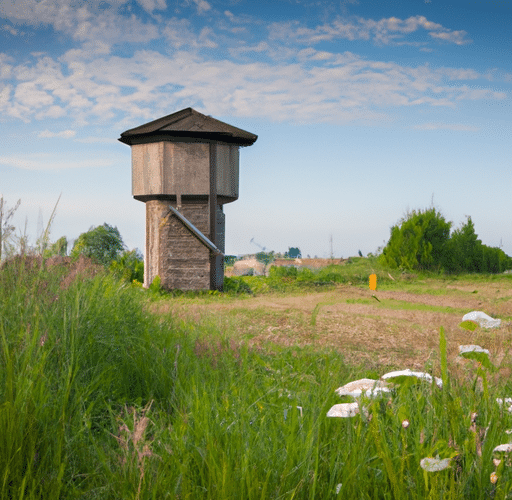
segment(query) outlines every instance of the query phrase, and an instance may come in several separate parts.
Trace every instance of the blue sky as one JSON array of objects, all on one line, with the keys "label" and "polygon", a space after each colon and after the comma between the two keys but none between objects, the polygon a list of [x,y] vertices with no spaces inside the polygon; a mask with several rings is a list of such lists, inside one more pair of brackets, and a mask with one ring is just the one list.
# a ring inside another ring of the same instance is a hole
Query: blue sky
[{"label": "blue sky", "polygon": [[304,255],[329,257],[331,237],[335,257],[374,252],[388,240],[390,228],[409,210],[429,207],[433,203],[456,228],[470,215],[484,244],[500,247],[512,256],[512,124],[512,0],[349,0],[333,2],[301,0],[248,1],[182,0],[2,0],[0,4],[0,190],[10,207],[21,198],[16,223],[22,230],[26,221],[33,240],[61,195],[52,231],[53,241],[64,235],[71,241],[91,227],[106,223],[118,227],[128,247],[144,249],[145,219],[144,204],[131,198],[130,148],[116,140],[124,130],[188,107],[258,135],[257,143],[240,151],[240,199],[226,206],[226,253],[239,254],[258,251],[251,239],[270,250],[283,251],[297,245]]}]

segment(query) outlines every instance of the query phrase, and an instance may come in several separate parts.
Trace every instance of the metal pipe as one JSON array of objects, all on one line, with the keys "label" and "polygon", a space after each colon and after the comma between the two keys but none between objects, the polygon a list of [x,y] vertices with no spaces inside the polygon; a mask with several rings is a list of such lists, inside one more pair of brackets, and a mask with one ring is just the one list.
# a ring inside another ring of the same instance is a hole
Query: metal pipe
[{"label": "metal pipe", "polygon": [[224,257],[224,253],[213,243],[200,231],[182,214],[175,208],[173,206],[169,205],[170,210],[200,242],[216,254]]}]

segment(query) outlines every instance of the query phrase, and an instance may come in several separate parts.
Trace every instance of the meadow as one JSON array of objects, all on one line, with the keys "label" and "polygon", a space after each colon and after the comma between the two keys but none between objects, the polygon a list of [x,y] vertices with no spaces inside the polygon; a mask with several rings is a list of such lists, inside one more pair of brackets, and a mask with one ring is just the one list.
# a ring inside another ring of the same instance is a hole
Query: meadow
[{"label": "meadow", "polygon": [[[495,448],[511,441],[512,417],[505,398],[511,397],[512,275],[410,275],[380,267],[376,260],[364,258],[317,272],[280,269],[265,277],[227,278],[225,293],[162,293],[156,288],[147,291],[106,271],[65,280],[70,271],[64,266],[48,266],[43,260],[18,258],[0,269],[0,498],[6,499],[457,499],[512,498],[512,458],[507,447]],[[337,388],[359,378],[377,379],[386,372],[408,368],[426,372],[443,382],[404,378],[378,397],[359,397],[359,413],[347,418],[328,418],[327,413],[333,405],[357,400],[334,393]],[[460,325],[464,313],[479,309],[503,321],[498,329]],[[488,358],[464,359],[457,353],[459,344],[477,344],[490,351]],[[377,291],[368,290],[368,276],[374,271],[378,276]]]}]

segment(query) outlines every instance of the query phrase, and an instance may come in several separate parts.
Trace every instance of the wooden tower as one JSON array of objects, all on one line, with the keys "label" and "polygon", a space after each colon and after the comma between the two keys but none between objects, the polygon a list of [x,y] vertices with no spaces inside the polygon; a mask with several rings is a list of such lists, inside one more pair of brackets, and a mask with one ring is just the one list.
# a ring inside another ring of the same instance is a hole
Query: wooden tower
[{"label": "wooden tower", "polygon": [[148,287],[158,275],[164,289],[198,290],[203,289],[222,290],[224,277],[224,250],[225,218],[222,205],[237,200],[239,191],[239,147],[252,145],[256,140],[257,136],[188,108],[121,133],[120,141],[131,146],[132,158],[132,193],[134,198],[146,204],[146,230],[144,286]]}]

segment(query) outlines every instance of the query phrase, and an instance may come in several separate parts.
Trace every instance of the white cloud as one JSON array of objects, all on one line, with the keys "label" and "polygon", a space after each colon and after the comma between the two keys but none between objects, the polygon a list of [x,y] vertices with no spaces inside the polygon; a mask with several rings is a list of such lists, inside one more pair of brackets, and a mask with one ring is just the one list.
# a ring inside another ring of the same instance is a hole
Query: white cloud
[{"label": "white cloud", "polygon": [[197,8],[197,12],[200,14],[210,10],[211,9],[211,5],[205,0],[191,0],[196,4]]},{"label": "white cloud", "polygon": [[87,158],[80,160],[69,160],[64,158],[60,159],[53,154],[49,153],[41,153],[39,154],[24,154],[5,156],[0,156],[0,165],[2,165],[27,170],[57,170],[64,169],[85,168],[110,167],[115,164],[115,160],[106,158]]},{"label": "white cloud", "polygon": [[[314,44],[324,41],[331,41],[336,39],[359,40],[368,40],[372,39],[377,43],[387,45],[399,43],[403,44],[406,36],[421,29],[427,31],[431,37],[460,45],[469,43],[466,31],[452,31],[437,23],[432,22],[423,16],[413,16],[403,20],[395,17],[387,18],[376,21],[371,19],[357,18],[351,20],[339,17],[331,22],[320,25],[315,28],[308,28],[303,26],[297,21],[274,23],[269,26],[270,39],[276,39],[287,40],[305,44]],[[416,45],[419,42],[408,42]]]},{"label": "white cloud", "polygon": [[463,45],[471,42],[466,38],[467,32],[461,30],[459,31],[451,31],[429,32],[429,35],[434,38],[442,40],[450,43],[454,43],[457,45]]},{"label": "white cloud", "polygon": [[39,138],[71,138],[75,137],[77,131],[73,130],[65,130],[58,132],[51,132],[50,130],[46,129],[46,130],[39,132],[37,136]]},{"label": "white cloud", "polygon": [[[351,53],[337,54],[309,48],[294,52],[296,60],[278,60],[271,63],[248,61],[208,60],[193,52],[181,51],[166,55],[153,51],[138,51],[131,57],[99,56],[91,60],[80,60],[75,49],[64,55],[57,61],[42,55],[32,66],[25,64],[12,69],[19,81],[5,88],[0,92],[0,105],[6,114],[28,120],[62,116],[64,112],[75,119],[75,126],[93,121],[105,123],[112,120],[125,120],[128,125],[137,125],[131,120],[143,120],[164,112],[186,106],[203,107],[213,114],[267,117],[274,120],[311,121],[325,121],[382,120],[401,107],[419,106],[456,107],[464,100],[504,99],[505,93],[483,87],[475,88],[455,83],[485,78],[472,69],[432,68],[427,65],[411,67],[393,63],[367,60]],[[245,50],[264,51],[271,55],[268,45],[260,44],[254,47],[241,47],[240,54]],[[207,29],[202,36],[207,39],[210,33]]]},{"label": "white cloud", "polygon": [[480,128],[472,125],[460,124],[435,123],[434,123],[426,123],[413,127],[418,130],[446,130],[466,132],[476,132],[480,130]]},{"label": "white cloud", "polygon": [[166,0],[137,0],[137,1],[142,7],[145,10],[149,13],[151,13],[155,10],[163,10],[167,9]]}]

